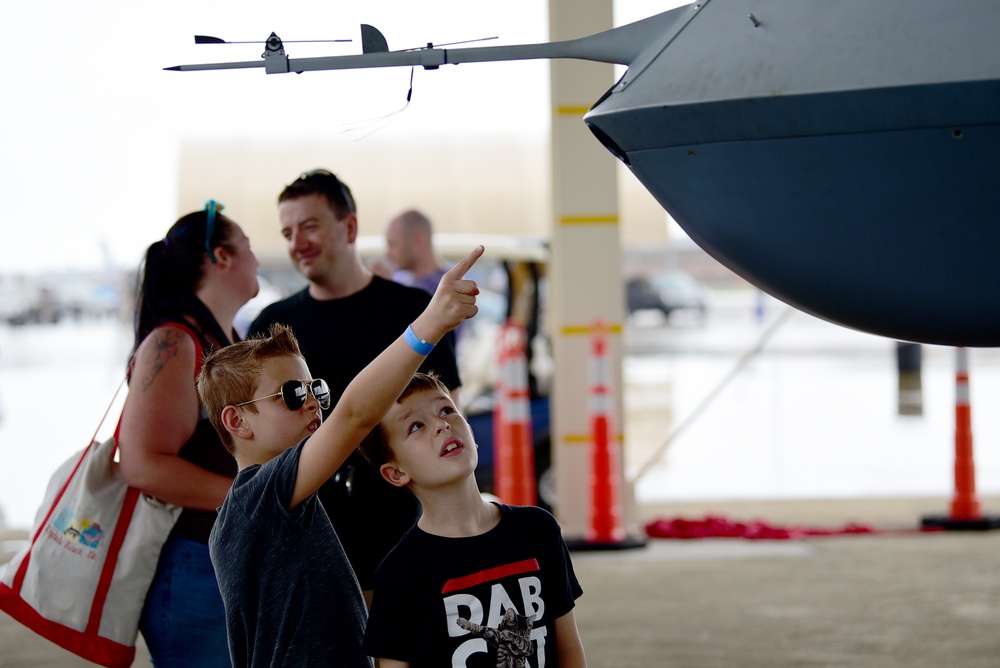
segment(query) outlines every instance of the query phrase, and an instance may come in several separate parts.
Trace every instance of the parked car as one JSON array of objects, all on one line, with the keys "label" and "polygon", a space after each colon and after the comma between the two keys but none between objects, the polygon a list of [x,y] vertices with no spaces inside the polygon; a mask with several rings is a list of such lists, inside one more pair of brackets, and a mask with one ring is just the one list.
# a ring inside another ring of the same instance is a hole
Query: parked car
[{"label": "parked car", "polygon": [[626,301],[629,314],[642,310],[658,310],[668,317],[675,311],[691,311],[702,317],[707,311],[705,287],[690,275],[680,271],[668,271],[649,276],[632,278],[626,282]]}]

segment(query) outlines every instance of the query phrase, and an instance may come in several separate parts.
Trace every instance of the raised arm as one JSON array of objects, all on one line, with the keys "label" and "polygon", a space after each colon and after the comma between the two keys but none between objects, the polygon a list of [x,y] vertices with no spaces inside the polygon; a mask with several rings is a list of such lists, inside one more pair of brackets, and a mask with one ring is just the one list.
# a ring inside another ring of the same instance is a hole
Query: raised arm
[{"label": "raised arm", "polygon": [[[321,486],[340,466],[366,435],[376,426],[396,401],[425,358],[401,335],[364,369],[347,387],[328,419],[308,440],[302,450],[291,507],[295,507]],[[428,306],[411,325],[416,336],[429,344],[435,344],[448,332],[477,313],[476,296],[479,292],[476,282],[463,277],[485,250],[479,246],[443,276]]]}]

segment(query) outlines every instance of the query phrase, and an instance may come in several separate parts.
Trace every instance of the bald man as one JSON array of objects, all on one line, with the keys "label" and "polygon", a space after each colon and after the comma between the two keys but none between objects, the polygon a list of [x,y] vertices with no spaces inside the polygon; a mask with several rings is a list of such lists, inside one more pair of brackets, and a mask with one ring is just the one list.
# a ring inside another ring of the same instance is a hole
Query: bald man
[{"label": "bald man", "polygon": [[407,210],[392,219],[388,224],[385,232],[388,258],[395,267],[392,279],[402,284],[421,288],[433,294],[437,287],[439,281],[448,268],[435,253],[433,242],[433,229],[430,220],[418,210]]}]

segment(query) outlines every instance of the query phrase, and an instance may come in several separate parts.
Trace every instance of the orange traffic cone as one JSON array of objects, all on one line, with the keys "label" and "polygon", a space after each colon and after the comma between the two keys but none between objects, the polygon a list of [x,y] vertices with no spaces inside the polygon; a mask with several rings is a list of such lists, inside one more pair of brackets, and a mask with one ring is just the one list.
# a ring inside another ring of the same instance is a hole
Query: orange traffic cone
[{"label": "orange traffic cone", "polygon": [[926,528],[942,528],[954,530],[986,530],[1000,527],[1000,517],[983,517],[976,493],[969,385],[968,360],[968,351],[961,347],[956,349],[955,449],[954,472],[954,493],[950,507],[950,514],[946,517],[927,517],[922,520],[922,526]]},{"label": "orange traffic cone", "polygon": [[622,524],[622,507],[620,493],[621,476],[619,470],[620,453],[614,423],[614,391],[609,340],[610,328],[603,320],[594,320],[591,329],[590,381],[589,399],[591,450],[591,500],[588,529],[583,541],[566,541],[571,549],[614,549],[644,546],[645,541],[628,538]]},{"label": "orange traffic cone", "polygon": [[498,350],[498,361],[499,371],[495,388],[498,404],[494,414],[494,491],[503,502],[514,505],[536,505],[537,499],[526,351],[526,333],[524,327],[511,318],[502,326]]}]

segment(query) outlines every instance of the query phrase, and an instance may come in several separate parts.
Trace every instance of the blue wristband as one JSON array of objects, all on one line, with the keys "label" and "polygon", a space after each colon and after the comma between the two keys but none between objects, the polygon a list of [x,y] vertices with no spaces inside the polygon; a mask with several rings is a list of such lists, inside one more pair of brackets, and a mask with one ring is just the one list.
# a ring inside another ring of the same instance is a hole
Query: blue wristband
[{"label": "blue wristband", "polygon": [[403,335],[406,342],[415,352],[421,355],[426,356],[430,354],[434,347],[434,345],[418,337],[413,330],[412,326],[408,326]]}]

